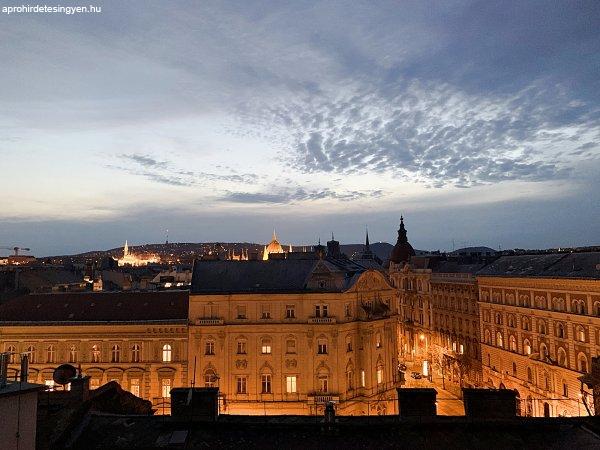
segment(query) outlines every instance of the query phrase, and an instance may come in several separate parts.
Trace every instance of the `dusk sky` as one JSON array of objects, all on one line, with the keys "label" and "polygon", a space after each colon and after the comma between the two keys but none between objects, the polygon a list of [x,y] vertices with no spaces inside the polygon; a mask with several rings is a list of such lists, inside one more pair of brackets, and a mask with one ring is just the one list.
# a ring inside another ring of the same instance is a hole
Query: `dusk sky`
[{"label": "dusk sky", "polygon": [[103,10],[96,14],[0,14],[0,164],[2,188],[0,199],[0,246],[27,246],[37,256],[113,248],[127,240],[132,244],[163,242],[168,228],[170,242],[235,241],[268,242],[275,226],[282,243],[310,244],[334,234],[343,243],[362,242],[366,225],[372,241],[395,242],[399,219],[403,213],[411,244],[418,249],[449,249],[469,245],[533,248],[600,244],[600,1],[480,1],[311,2],[105,1],[88,0]]}]

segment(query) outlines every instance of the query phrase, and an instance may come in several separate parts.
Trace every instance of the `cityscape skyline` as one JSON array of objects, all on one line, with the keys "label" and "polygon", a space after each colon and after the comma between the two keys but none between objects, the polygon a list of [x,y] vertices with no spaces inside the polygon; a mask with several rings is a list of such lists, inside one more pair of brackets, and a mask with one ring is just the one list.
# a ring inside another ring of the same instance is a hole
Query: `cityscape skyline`
[{"label": "cityscape skyline", "polygon": [[0,201],[0,245],[30,247],[39,256],[112,248],[127,239],[137,242],[163,242],[167,228],[173,241],[267,241],[269,230],[276,226],[286,240],[308,244],[335,232],[341,242],[358,243],[367,224],[373,240],[393,243],[400,214],[404,214],[416,248],[451,250],[452,242],[506,248],[538,248],[595,245],[600,231],[600,119],[597,56],[600,52],[600,5],[587,1],[571,7],[534,2],[491,5],[487,2],[449,2],[429,9],[419,2],[381,3],[377,9],[360,2],[348,8],[342,3],[249,4],[232,7],[215,3],[178,2],[178,8],[166,8],[163,1],[148,1],[142,10],[133,3],[97,1],[101,14],[2,14],[0,36],[13,44],[0,48],[0,58],[7,63],[0,72],[0,154],[6,190]]}]

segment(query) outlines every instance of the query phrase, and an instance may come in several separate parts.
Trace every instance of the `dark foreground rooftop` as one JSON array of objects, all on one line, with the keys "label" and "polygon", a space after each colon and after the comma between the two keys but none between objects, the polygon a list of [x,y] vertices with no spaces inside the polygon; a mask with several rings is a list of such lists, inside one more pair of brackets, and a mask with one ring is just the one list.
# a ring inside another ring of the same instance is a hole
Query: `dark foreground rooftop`
[{"label": "dark foreground rooftop", "polygon": [[210,449],[276,448],[281,449],[391,448],[422,449],[535,449],[600,448],[600,418],[518,418],[502,420],[478,420],[461,417],[441,417],[401,419],[397,416],[337,417],[332,425],[324,423],[323,417],[297,416],[235,416],[221,415],[216,422],[189,422],[181,418],[162,416],[116,416],[92,414],[78,435],[71,438],[72,448],[85,449],[117,449],[121,448],[144,449],[167,448]]}]

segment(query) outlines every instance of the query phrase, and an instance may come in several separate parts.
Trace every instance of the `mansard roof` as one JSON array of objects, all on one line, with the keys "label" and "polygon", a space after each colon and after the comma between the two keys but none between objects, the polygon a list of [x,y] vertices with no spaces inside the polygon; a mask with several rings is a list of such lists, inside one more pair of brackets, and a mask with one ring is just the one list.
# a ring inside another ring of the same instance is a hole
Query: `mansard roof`
[{"label": "mansard roof", "polygon": [[[197,260],[194,266],[191,289],[192,293],[206,294],[215,293],[274,293],[313,292],[343,292],[349,288],[354,275],[364,272],[369,269],[354,261],[343,258],[332,258],[318,259],[271,259],[264,261],[229,261],[219,260],[207,261]],[[322,286],[317,283],[317,279],[330,279],[332,282]]]},{"label": "mansard roof", "polygon": [[161,292],[112,292],[94,293],[90,292],[78,293],[31,294],[16,298],[0,305],[0,325],[15,324],[61,323],[70,324],[103,323],[160,322],[187,323],[189,293],[185,291],[165,291]]},{"label": "mansard roof", "polygon": [[571,278],[600,279],[600,252],[587,252],[585,253],[563,253],[509,256],[504,256],[491,263],[480,270],[475,274],[482,276],[525,277],[558,278]]}]

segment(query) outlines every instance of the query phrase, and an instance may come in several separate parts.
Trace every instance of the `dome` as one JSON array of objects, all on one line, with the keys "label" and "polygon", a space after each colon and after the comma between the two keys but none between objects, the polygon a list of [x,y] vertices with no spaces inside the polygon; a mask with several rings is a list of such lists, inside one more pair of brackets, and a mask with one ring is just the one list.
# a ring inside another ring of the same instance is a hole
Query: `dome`
[{"label": "dome", "polygon": [[404,226],[402,215],[401,218],[400,227],[398,231],[398,239],[391,253],[390,257],[390,261],[397,264],[403,262],[408,262],[411,257],[415,255],[415,252],[413,248],[410,244],[407,239],[407,232]]},{"label": "dome", "polygon": [[263,260],[267,260],[269,254],[278,253],[284,253],[284,249],[278,241],[276,235],[275,231],[274,229],[272,239],[270,243],[264,247],[263,258]]}]

